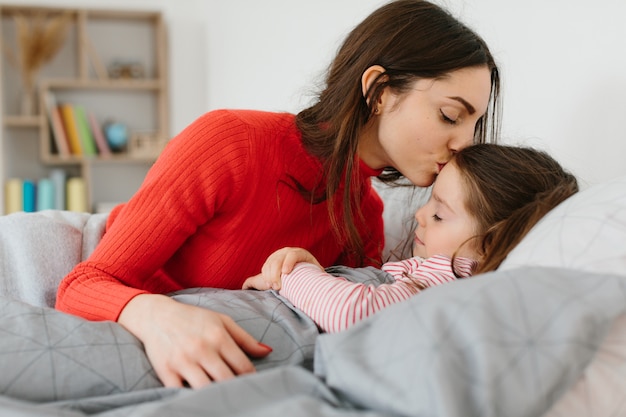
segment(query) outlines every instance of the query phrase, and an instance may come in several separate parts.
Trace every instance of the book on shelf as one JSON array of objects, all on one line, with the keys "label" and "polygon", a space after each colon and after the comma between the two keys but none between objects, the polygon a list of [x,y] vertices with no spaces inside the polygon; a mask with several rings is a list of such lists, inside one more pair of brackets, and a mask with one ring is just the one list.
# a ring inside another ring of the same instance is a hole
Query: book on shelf
[{"label": "book on shelf", "polygon": [[37,195],[41,192],[47,192],[45,183],[40,187],[39,182],[31,179],[11,178],[5,182],[5,205],[4,210],[5,214],[9,214],[17,212],[34,212],[40,209],[38,204],[45,203],[47,197]]},{"label": "book on shelf", "polygon": [[112,152],[104,135],[104,132],[102,126],[98,121],[93,112],[89,112],[88,115],[91,128],[96,145],[99,153],[101,157],[108,157],[112,155]]},{"label": "book on shelf", "polygon": [[58,210],[65,210],[66,206],[66,192],[65,188],[67,175],[65,171],[59,168],[54,168],[56,169],[51,170],[49,177],[53,184],[55,201],[54,208]]},{"label": "book on shelf", "polygon": [[76,118],[74,114],[74,107],[69,103],[61,103],[59,106],[60,112],[62,117],[63,123],[71,152],[74,155],[83,155],[83,151],[76,121]]},{"label": "book on shelf", "polygon": [[86,185],[84,178],[80,177],[67,177],[67,173],[63,169],[58,168],[51,170],[48,177],[41,178],[37,180],[22,178],[9,178],[4,185],[5,206],[4,213],[8,214],[16,212],[32,212],[44,210],[65,210],[81,212],[88,212],[88,205]]},{"label": "book on shelf", "polygon": [[23,209],[23,181],[19,178],[11,178],[6,181],[5,186],[5,205],[4,210],[5,214],[9,214],[22,211]]},{"label": "book on shelf", "polygon": [[71,154],[63,123],[57,101],[54,95],[51,91],[46,91],[44,94],[44,100],[52,137],[58,153],[60,157],[69,157]]},{"label": "book on shelf", "polygon": [[36,211],[49,210],[55,209],[55,187],[53,181],[49,178],[42,178],[37,181],[36,188]]},{"label": "book on shelf", "polygon": [[32,212],[36,211],[36,185],[34,181],[30,179],[25,179],[22,181],[23,189],[23,212]]},{"label": "book on shelf", "polygon": [[80,105],[74,105],[74,114],[76,121],[77,128],[83,151],[83,155],[88,156],[93,156],[97,154],[97,150],[95,140],[93,136],[92,131],[91,125],[88,119],[86,111],[84,107]]},{"label": "book on shelf", "polygon": [[82,212],[88,212],[87,204],[86,189],[86,185],[84,179],[80,177],[72,177],[67,180],[66,187],[66,204],[67,210],[71,211]]}]

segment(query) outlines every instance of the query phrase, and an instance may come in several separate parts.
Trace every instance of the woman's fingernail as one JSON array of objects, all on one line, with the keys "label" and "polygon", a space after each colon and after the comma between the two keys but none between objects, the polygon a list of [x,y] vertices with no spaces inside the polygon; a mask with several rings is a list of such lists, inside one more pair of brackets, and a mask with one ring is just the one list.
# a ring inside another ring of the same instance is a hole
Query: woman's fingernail
[{"label": "woman's fingernail", "polygon": [[263,343],[259,342],[258,344],[264,348],[270,351],[270,352],[274,350],[269,346]]}]

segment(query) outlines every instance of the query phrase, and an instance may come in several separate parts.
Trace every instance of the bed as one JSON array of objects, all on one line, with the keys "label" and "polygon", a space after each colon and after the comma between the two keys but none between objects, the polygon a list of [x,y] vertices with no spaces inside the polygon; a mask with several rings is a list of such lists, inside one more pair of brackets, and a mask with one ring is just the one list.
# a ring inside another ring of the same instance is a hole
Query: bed
[{"label": "bed", "polygon": [[[102,235],[106,215],[49,211],[0,217],[0,416],[271,416],[286,415],[331,417],[340,416],[533,416],[560,417],[626,415],[626,226],[626,176],[588,188],[564,202],[533,228],[497,271],[431,289],[407,301],[395,305],[342,333],[322,335],[308,318],[275,293],[194,288],[171,295],[179,301],[224,311],[261,341],[275,348],[269,357],[256,361],[258,372],[197,390],[162,388],[145,356],[141,344],[120,326],[111,322],[90,322],[52,310],[58,280],[92,251]],[[395,218],[408,207],[404,199],[393,200],[390,190],[380,190],[386,204],[385,215]],[[389,231],[390,241],[402,233]]]}]

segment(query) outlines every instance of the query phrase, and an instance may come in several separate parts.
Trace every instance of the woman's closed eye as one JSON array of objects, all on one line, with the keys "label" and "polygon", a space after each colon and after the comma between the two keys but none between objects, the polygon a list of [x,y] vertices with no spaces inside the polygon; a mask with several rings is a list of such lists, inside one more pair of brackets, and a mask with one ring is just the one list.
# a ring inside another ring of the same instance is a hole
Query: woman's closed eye
[{"label": "woman's closed eye", "polygon": [[453,116],[450,114],[446,114],[442,108],[440,111],[443,120],[447,123],[454,125],[457,123],[458,119],[457,115]]}]

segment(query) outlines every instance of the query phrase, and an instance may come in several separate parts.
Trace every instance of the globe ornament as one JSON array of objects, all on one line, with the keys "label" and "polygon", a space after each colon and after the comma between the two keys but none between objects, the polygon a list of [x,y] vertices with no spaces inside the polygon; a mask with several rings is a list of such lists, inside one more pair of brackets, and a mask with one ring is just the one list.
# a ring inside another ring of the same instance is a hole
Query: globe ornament
[{"label": "globe ornament", "polygon": [[109,146],[113,152],[121,152],[125,151],[127,146],[129,137],[127,125],[117,122],[111,122],[105,124],[103,128],[107,142]]}]

